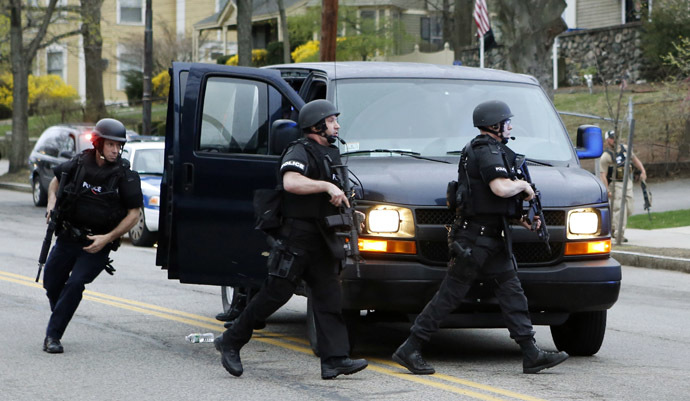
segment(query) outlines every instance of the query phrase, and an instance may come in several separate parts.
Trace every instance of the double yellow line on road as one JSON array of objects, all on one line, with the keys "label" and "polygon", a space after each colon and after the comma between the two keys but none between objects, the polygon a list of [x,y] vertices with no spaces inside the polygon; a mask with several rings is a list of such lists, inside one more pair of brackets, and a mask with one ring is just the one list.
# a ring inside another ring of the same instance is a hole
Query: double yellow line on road
[{"label": "double yellow line on road", "polygon": [[[370,363],[368,370],[416,383],[476,399],[491,401],[503,401],[507,399],[516,399],[528,401],[544,401],[538,398],[490,386],[475,382],[437,373],[429,376],[420,376],[409,374],[407,370],[396,363],[378,358],[366,358]],[[86,289],[83,299],[97,302],[107,305],[139,313],[150,315],[200,328],[218,331],[224,331],[223,324],[215,319],[155,305],[92,291]],[[260,330],[255,333],[253,340],[300,352],[309,355],[314,355],[306,339],[281,335],[264,330]],[[0,271],[0,280],[42,289],[42,284],[34,282],[33,278],[4,271]]]}]

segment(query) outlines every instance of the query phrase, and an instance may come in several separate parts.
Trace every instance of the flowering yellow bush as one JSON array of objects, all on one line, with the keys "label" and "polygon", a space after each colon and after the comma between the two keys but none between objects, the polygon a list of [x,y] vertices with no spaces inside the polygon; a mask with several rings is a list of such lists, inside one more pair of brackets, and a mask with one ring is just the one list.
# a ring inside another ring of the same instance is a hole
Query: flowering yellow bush
[{"label": "flowering yellow bush", "polygon": [[304,62],[314,61],[318,61],[319,57],[319,41],[312,40],[304,44],[297,47],[291,54],[292,58],[295,63]]},{"label": "flowering yellow bush", "polygon": [[[266,65],[267,51],[266,49],[252,49],[252,65],[256,67]],[[238,65],[238,55],[234,55],[227,60],[225,64],[227,65],[236,66]]]},{"label": "flowering yellow bush", "polygon": [[[35,111],[42,108],[56,107],[59,104],[64,106],[75,102],[79,98],[76,89],[69,85],[65,84],[61,77],[54,75],[46,75],[38,76],[30,75],[28,78],[28,93],[29,97],[28,101],[30,110]],[[10,72],[0,75],[0,104],[1,104],[11,109],[13,98],[12,94],[13,86],[13,78]]]},{"label": "flowering yellow bush", "polygon": [[170,76],[168,71],[163,71],[152,78],[153,96],[156,98],[163,98],[163,97],[167,98],[169,90],[170,82]]}]

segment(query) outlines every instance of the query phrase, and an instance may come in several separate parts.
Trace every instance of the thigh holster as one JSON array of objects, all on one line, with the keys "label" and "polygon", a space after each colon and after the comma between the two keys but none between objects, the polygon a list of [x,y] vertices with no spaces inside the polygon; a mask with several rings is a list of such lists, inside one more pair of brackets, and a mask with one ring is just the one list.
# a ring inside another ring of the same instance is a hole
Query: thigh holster
[{"label": "thigh holster", "polygon": [[302,260],[304,255],[304,250],[289,246],[281,240],[271,240],[271,250],[268,257],[267,263],[268,275],[287,279],[295,284],[301,276],[304,269],[304,264]]}]

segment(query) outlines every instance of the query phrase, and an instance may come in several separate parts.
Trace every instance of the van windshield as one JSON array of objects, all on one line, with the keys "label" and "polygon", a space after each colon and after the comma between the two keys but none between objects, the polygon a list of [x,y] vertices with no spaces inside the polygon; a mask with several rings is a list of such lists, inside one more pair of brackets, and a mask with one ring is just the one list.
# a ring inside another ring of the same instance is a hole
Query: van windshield
[{"label": "van windshield", "polygon": [[[472,124],[472,113],[476,105],[484,101],[496,99],[507,102],[514,115],[512,119],[512,136],[517,138],[508,144],[515,152],[524,154],[529,158],[553,162],[570,162],[575,159],[570,140],[553,106],[540,88],[533,85],[499,82],[441,79],[355,79],[339,80],[336,86],[335,102],[341,114],[338,119],[341,128],[339,134],[348,144],[341,145],[341,153],[377,149],[393,149],[416,152],[423,156],[434,157],[444,156],[458,152],[479,132]],[[380,153],[358,153],[357,156],[382,157]]]}]

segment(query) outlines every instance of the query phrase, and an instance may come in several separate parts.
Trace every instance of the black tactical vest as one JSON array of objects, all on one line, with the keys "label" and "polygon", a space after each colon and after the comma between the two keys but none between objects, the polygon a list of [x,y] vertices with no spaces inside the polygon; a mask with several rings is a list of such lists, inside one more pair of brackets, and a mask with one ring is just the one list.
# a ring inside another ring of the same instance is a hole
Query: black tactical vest
[{"label": "black tactical vest", "polygon": [[607,170],[607,182],[615,181],[619,181],[623,180],[624,176],[624,171],[625,163],[627,155],[627,150],[623,144],[620,144],[618,153],[616,154],[610,149],[606,149],[605,151],[611,158],[615,165],[610,165]]},{"label": "black tactical vest", "polygon": [[[85,151],[77,157],[77,166],[74,172],[68,176],[69,181],[65,186],[64,193],[65,199],[63,203],[65,220],[72,225],[81,229],[87,229],[96,234],[104,234],[115,228],[126,215],[127,211],[121,201],[118,186],[129,165],[128,160],[118,159],[117,163],[107,165],[102,167],[98,167],[92,163],[87,162],[87,158],[95,156],[92,151]],[[98,176],[98,180],[87,183],[84,178]]]},{"label": "black tactical vest", "polygon": [[510,179],[515,178],[515,153],[508,148],[499,145],[486,136],[477,136],[463,150],[459,167],[458,188],[466,193],[462,196],[464,200],[460,206],[459,212],[461,216],[466,217],[489,215],[515,217],[521,214],[521,202],[518,197],[504,198],[495,195],[488,184],[483,181],[480,174],[478,156],[475,150],[484,145],[490,147],[491,151],[499,153]]},{"label": "black tactical vest", "polygon": [[[282,215],[287,218],[308,219],[321,219],[331,215],[338,214],[338,209],[330,203],[328,194],[322,193],[303,195],[294,194],[287,191],[283,191],[282,198]],[[341,188],[340,184],[334,177],[334,172],[331,168],[332,165],[340,163],[339,151],[333,147],[333,152],[328,151],[332,148],[324,149],[311,143],[306,138],[302,138],[289,146],[305,146],[309,160],[308,178],[331,182]],[[282,186],[282,174],[278,179]]]}]

